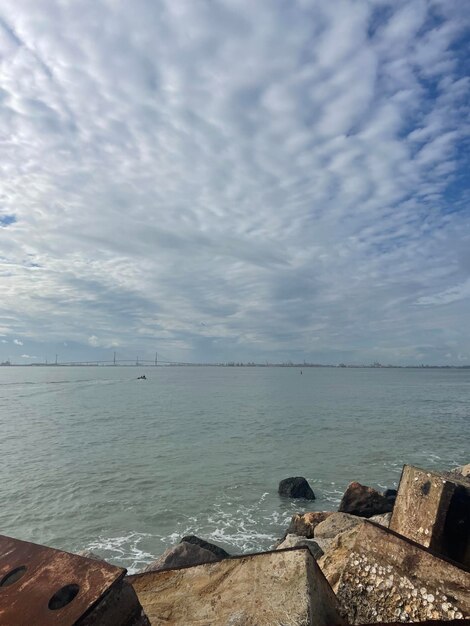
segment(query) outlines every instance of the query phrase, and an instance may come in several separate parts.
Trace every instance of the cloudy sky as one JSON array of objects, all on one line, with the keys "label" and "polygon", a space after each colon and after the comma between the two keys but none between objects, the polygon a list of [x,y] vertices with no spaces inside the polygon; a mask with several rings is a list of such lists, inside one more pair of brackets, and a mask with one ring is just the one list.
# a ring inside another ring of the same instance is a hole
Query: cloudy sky
[{"label": "cloudy sky", "polygon": [[470,220],[468,176],[469,85],[466,61],[469,6],[463,0],[35,0],[1,0],[0,13],[0,358],[23,363],[58,356],[60,360],[122,357],[153,358],[155,351],[171,360],[193,361],[264,360],[277,361],[424,363],[470,364]]}]

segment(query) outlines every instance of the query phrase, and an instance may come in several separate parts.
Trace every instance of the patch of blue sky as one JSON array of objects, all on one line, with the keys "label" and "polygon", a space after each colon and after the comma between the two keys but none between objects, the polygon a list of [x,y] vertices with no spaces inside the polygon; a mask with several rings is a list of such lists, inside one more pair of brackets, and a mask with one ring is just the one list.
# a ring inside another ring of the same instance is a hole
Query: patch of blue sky
[{"label": "patch of blue sky", "polygon": [[7,227],[17,222],[17,219],[15,215],[11,214],[8,214],[4,215],[0,215],[0,227]]}]

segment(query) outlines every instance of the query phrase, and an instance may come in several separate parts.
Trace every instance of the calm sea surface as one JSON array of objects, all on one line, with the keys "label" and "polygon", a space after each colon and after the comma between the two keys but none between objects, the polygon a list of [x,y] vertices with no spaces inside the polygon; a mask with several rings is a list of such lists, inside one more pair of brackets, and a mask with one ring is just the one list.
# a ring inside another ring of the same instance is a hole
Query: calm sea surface
[{"label": "calm sea surface", "polygon": [[[1,478],[0,483],[0,533],[73,551],[90,548],[111,561],[135,571],[185,534],[193,533],[218,543],[234,553],[267,548],[282,534],[292,513],[299,510],[325,510],[334,508],[351,479],[382,488],[396,486],[403,462],[435,469],[447,468],[470,461],[470,370],[317,369],[276,368],[157,367],[47,367],[0,367]],[[314,503],[282,501],[276,493],[279,480],[290,475],[305,475],[318,497]],[[144,372],[148,381],[135,380]]]}]

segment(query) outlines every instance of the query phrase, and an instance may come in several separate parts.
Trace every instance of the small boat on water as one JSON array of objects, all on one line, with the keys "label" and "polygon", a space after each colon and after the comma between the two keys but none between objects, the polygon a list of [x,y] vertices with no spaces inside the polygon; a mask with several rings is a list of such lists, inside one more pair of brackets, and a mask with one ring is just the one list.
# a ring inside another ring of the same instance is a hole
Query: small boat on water
[{"label": "small boat on water", "polygon": [[138,377],[137,376],[137,380],[147,380],[146,375],[142,375]]}]

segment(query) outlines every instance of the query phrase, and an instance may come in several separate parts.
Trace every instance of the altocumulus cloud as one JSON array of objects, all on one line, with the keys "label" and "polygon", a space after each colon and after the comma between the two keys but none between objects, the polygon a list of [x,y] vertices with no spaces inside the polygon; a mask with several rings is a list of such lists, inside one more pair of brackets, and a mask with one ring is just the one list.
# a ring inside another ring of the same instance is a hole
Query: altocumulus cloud
[{"label": "altocumulus cloud", "polygon": [[0,121],[2,138],[0,196],[0,334],[8,339],[21,335],[26,346],[67,344],[88,350],[159,351],[177,360],[311,359],[319,361],[456,362],[470,357],[469,310],[470,236],[468,198],[464,175],[468,109],[464,35],[469,11],[462,0],[382,0],[346,1],[160,0],[61,2],[57,0],[3,0],[0,9]]}]

